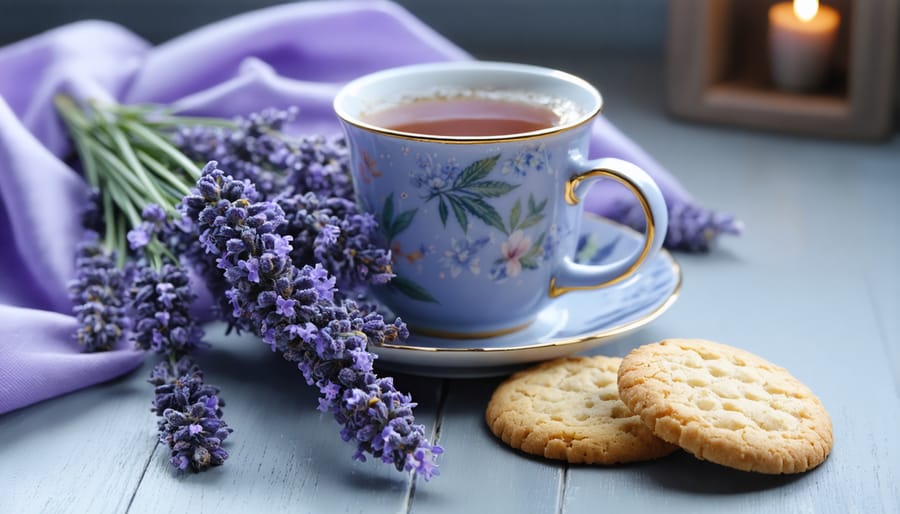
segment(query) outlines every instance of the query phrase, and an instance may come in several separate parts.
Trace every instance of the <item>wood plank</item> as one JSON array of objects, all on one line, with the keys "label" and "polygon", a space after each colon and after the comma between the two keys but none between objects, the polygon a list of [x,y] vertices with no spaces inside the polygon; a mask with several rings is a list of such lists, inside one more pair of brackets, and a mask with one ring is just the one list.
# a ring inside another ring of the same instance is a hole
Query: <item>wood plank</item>
[{"label": "wood plank", "polygon": [[151,412],[152,386],[144,382],[151,368],[145,366],[125,377],[47,401],[0,416],[0,483],[3,491],[0,495],[0,513],[49,512],[120,513],[125,511],[155,445],[155,415]]},{"label": "wood plank", "polygon": [[[900,459],[900,445],[893,429],[900,421],[900,405],[895,399],[891,369],[883,354],[880,336],[861,273],[848,273],[822,280],[832,268],[822,265],[795,267],[709,267],[699,258],[683,259],[687,280],[683,299],[658,322],[629,340],[601,349],[605,353],[623,355],[636,345],[669,337],[702,337],[742,347],[787,368],[821,398],[832,418],[836,443],[833,453],[820,468],[800,476],[773,477],[735,471],[699,461],[684,453],[652,463],[608,469],[574,468],[569,471],[563,513],[595,512],[599,494],[591,488],[602,483],[604,504],[608,509],[642,512],[663,508],[675,512],[895,512],[900,505],[896,484],[900,481],[896,464]],[[716,308],[710,308],[710,300],[715,299]]]},{"label": "wood plank", "polygon": [[858,184],[860,212],[858,229],[865,241],[857,250],[859,257],[863,259],[867,285],[870,292],[874,311],[879,323],[885,352],[891,365],[894,380],[896,397],[900,400],[900,272],[897,267],[900,262],[900,204],[897,200],[900,189],[900,149],[893,162],[875,157],[860,160],[856,166],[865,170],[870,178]]},{"label": "wood plank", "polygon": [[[178,475],[167,466],[168,451],[161,448],[152,459],[131,506],[131,512],[213,512],[217,513],[276,512],[397,512],[406,510],[411,481],[407,474],[397,472],[393,467],[370,459],[364,463],[351,460],[355,447],[340,440],[339,427],[330,415],[318,412],[315,391],[306,385],[299,371],[253,337],[222,336],[209,331],[208,338],[214,345],[214,352],[199,360],[209,382],[220,386],[225,399],[224,418],[236,430],[225,443],[230,457],[224,466],[199,474]],[[397,387],[410,393],[421,405],[416,409],[417,421],[433,429],[441,380],[397,376]]]},{"label": "wood plank", "polygon": [[487,402],[500,379],[449,380],[448,396],[444,406],[440,440],[446,451],[440,461],[442,475],[428,485],[417,484],[410,511],[414,513],[425,512],[430,514],[451,513],[509,512],[524,513],[557,513],[560,490],[565,471],[564,464],[531,457],[507,447],[489,431],[483,417]]}]

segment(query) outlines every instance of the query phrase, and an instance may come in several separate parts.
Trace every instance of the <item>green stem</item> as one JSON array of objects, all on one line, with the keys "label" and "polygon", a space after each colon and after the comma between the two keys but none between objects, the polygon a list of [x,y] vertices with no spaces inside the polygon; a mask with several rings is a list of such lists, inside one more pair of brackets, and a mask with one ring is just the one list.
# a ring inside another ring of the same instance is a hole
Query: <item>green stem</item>
[{"label": "green stem", "polygon": [[123,123],[123,128],[128,130],[136,136],[143,139],[164,153],[177,164],[182,167],[189,176],[195,181],[199,179],[202,171],[189,159],[169,142],[144,126],[138,123],[126,119]]},{"label": "green stem", "polygon": [[86,179],[89,185],[96,189],[100,189],[100,180],[96,161],[93,154],[87,150],[84,136],[80,133],[70,130],[77,152],[81,158],[82,164]]},{"label": "green stem", "polygon": [[63,95],[58,95],[53,99],[57,109],[63,119],[75,145],[77,151],[81,158],[86,179],[91,186],[95,188],[99,188],[99,176],[97,170],[97,164],[91,153],[87,151],[85,143],[86,133],[89,127],[88,121],[84,117],[71,98]]},{"label": "green stem", "polygon": [[162,250],[161,254],[169,258],[174,264],[178,264],[179,262],[179,258],[174,255],[168,247],[164,245],[160,245]]},{"label": "green stem", "polygon": [[214,117],[188,116],[177,114],[171,109],[153,104],[148,105],[119,105],[111,109],[118,117],[134,121],[146,126],[151,127],[174,129],[189,125],[218,126],[226,128],[237,128],[236,124],[230,120]]},{"label": "green stem", "polygon": [[73,99],[65,95],[55,95],[54,102],[58,111],[64,119],[69,127],[74,128],[80,131],[87,131],[90,127],[90,123],[76,104]]},{"label": "green stem", "polygon": [[[116,217],[114,221],[116,226],[115,232],[116,237],[117,261],[118,268],[124,268],[127,254],[127,246],[126,227],[121,217]],[[108,211],[105,215],[110,216],[114,211]]]},{"label": "green stem", "polygon": [[173,186],[183,196],[190,194],[190,188],[178,179],[178,177],[170,171],[161,163],[142,150],[138,150],[137,155],[144,165],[152,171],[158,176]]},{"label": "green stem", "polygon": [[173,187],[166,183],[160,183],[159,186],[162,192],[170,199],[171,203],[174,207],[170,209],[166,208],[166,212],[174,218],[181,216],[177,209],[177,205],[182,201],[185,195],[174,189]]},{"label": "green stem", "polygon": [[104,213],[105,231],[104,237],[105,245],[108,250],[116,249],[115,242],[115,230],[112,206],[112,199],[109,191],[102,190],[102,195],[103,209]]},{"label": "green stem", "polygon": [[121,184],[127,184],[132,191],[134,191],[138,198],[142,199],[139,205],[147,201],[139,192],[144,190],[144,185],[130,171],[127,165],[120,160],[115,154],[103,146],[91,140],[86,140],[90,150],[96,153],[111,169],[108,173],[104,174],[105,178],[117,180]]},{"label": "green stem", "polygon": [[[106,185],[109,189],[115,203],[119,208],[127,217],[129,222],[133,228],[137,226],[142,222],[142,218],[135,206],[135,202],[128,200],[136,200],[133,198],[129,198],[129,194],[120,189],[120,185],[110,181]],[[139,201],[136,205],[140,205]]]},{"label": "green stem", "polygon": [[172,116],[162,116],[151,119],[141,119],[142,123],[147,126],[171,129],[175,129],[185,126],[195,125],[210,126],[226,128],[237,128],[236,124],[228,120],[217,118],[194,117],[188,116],[170,115]]},{"label": "green stem", "polygon": [[154,184],[145,168],[142,166],[130,145],[124,133],[113,124],[105,121],[102,115],[98,115],[97,119],[102,120],[103,126],[107,133],[111,136],[116,147],[130,169],[144,185],[149,193],[160,206],[166,206],[166,201]]}]

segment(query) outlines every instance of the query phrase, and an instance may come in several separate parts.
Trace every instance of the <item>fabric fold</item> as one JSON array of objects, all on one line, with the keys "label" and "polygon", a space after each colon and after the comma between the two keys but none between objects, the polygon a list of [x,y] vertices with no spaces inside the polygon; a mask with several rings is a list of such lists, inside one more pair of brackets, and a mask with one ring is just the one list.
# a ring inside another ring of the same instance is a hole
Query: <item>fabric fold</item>
[{"label": "fabric fold", "polygon": [[[74,248],[82,232],[78,223],[85,201],[86,185],[72,165],[71,150],[53,104],[54,95],[65,93],[78,99],[105,102],[168,104],[186,114],[231,117],[273,107],[299,106],[300,114],[291,132],[335,134],[339,128],[331,107],[333,96],[345,82],[372,71],[406,64],[467,59],[472,57],[397,5],[387,1],[325,1],[286,4],[240,15],[196,30],[155,47],[118,25],[97,21],[72,23],[0,49],[0,324],[0,413],[109,379],[135,368],[141,362],[141,353],[123,347],[107,353],[81,354],[72,335],[76,327],[65,287],[72,274]],[[655,161],[605,119],[594,126],[592,151],[635,161],[657,179],[667,196],[689,199],[685,189]],[[604,205],[588,203],[601,213]]]}]

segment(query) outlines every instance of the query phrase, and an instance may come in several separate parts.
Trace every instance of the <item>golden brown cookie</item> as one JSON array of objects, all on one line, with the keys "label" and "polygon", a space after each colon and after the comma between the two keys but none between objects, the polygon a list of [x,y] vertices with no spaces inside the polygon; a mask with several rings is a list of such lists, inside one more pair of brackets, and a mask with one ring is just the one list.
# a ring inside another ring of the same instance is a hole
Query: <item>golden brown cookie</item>
[{"label": "golden brown cookie", "polygon": [[833,442],[831,420],[820,400],[803,384],[782,368],[748,352],[718,343],[700,340],[671,339],[637,348],[624,358],[618,373],[619,393],[623,401],[657,436],[686,450],[699,458],[741,470],[772,474],[804,472],[821,464],[832,450]]},{"label": "golden brown cookie", "polygon": [[557,359],[514,374],[496,388],[487,407],[485,417],[492,432],[508,444],[527,453],[574,463],[595,464],[612,464],[645,460],[662,457],[677,449],[653,436],[637,417],[628,410],[618,397],[616,379],[620,358],[596,356]]}]

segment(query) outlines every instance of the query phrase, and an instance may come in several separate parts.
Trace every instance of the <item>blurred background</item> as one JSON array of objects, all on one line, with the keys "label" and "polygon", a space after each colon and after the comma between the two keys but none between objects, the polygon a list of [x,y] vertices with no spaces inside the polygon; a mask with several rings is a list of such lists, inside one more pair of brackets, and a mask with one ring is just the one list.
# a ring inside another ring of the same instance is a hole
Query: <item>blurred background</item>
[{"label": "blurred background", "polygon": [[[398,2],[431,26],[479,58],[490,58],[525,52],[553,54],[603,49],[642,53],[661,53],[665,30],[667,0],[399,0]],[[122,24],[152,42],[161,42],[201,25],[250,10],[287,2],[274,0],[0,0],[0,44],[11,42],[65,23],[86,18],[99,18]]]},{"label": "blurred background", "polygon": [[[662,79],[664,84],[657,84],[657,91],[664,93],[665,46],[669,0],[395,0],[436,30],[478,58],[516,61],[552,66],[581,75],[594,82],[603,90],[605,81],[622,79],[609,77],[608,69],[621,69],[622,62],[645,69],[644,75]],[[0,0],[0,46],[72,21],[94,18],[119,23],[151,42],[160,43],[205,24],[248,11],[286,2],[277,0]],[[893,102],[894,120],[900,120],[900,81],[896,83]],[[662,93],[655,107],[666,111]],[[858,0],[864,2],[896,2],[900,0]],[[894,132],[900,128],[900,123],[894,121]],[[900,70],[900,49],[896,54]]]}]

